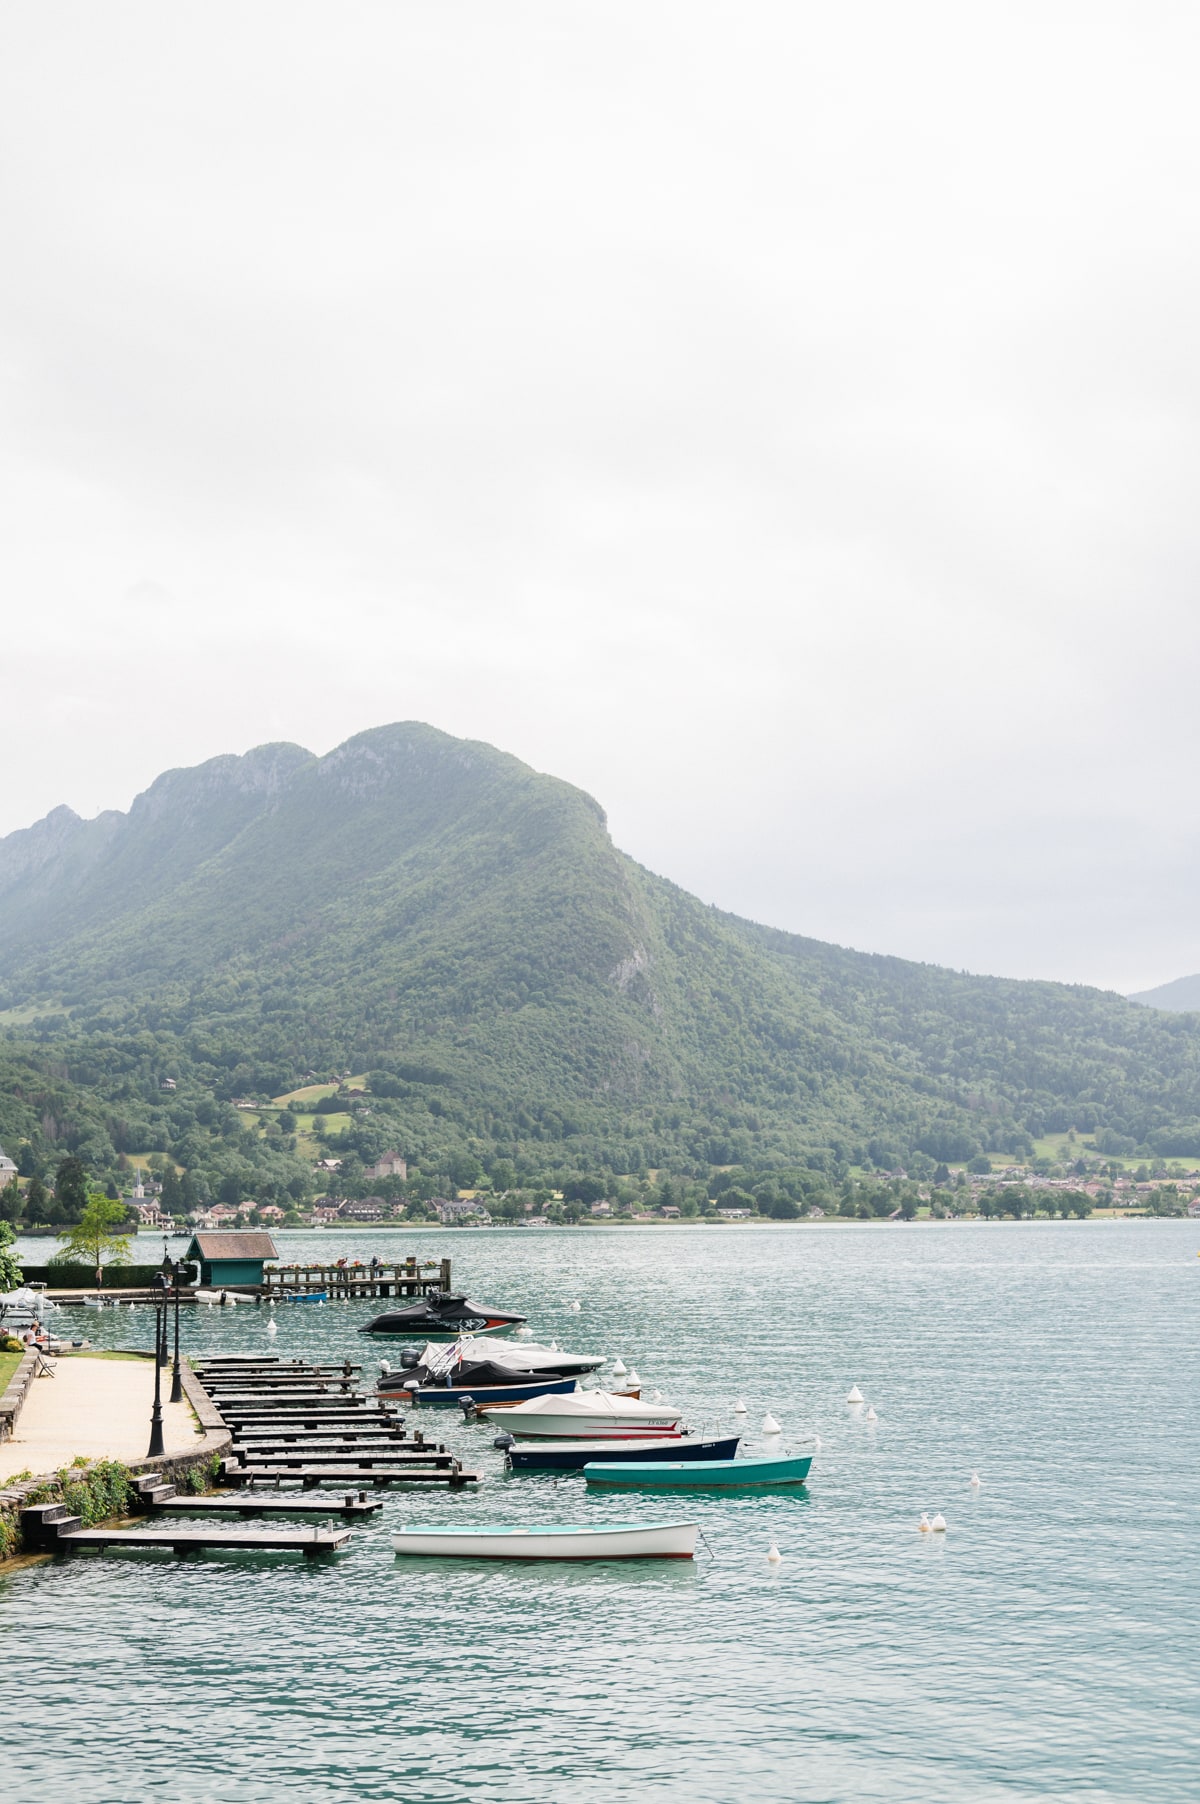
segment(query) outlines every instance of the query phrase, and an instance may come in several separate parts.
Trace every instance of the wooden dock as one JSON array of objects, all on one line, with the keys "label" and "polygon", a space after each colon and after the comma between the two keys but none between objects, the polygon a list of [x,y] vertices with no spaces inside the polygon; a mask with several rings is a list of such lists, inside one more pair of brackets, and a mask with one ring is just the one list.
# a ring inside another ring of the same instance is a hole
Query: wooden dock
[{"label": "wooden dock", "polygon": [[281,1265],[265,1270],[261,1294],[264,1301],[290,1302],[294,1297],[323,1293],[336,1300],[403,1299],[416,1304],[425,1296],[449,1291],[451,1287],[451,1259],[420,1261],[412,1257],[402,1261],[371,1264],[305,1263]]},{"label": "wooden dock", "polygon": [[339,1467],[291,1468],[246,1466],[226,1467],[224,1475],[226,1481],[252,1485],[265,1482],[278,1484],[285,1479],[300,1482],[304,1490],[332,1482],[368,1483],[377,1487],[399,1483],[408,1484],[427,1483],[442,1484],[453,1490],[479,1481],[480,1473],[463,1470],[457,1461],[450,1467],[414,1467],[407,1469],[392,1467],[366,1469],[358,1463]]},{"label": "wooden dock", "polygon": [[383,1508],[379,1500],[366,1498],[365,1493],[358,1496],[348,1495],[343,1498],[259,1497],[252,1498],[235,1494],[216,1494],[204,1496],[175,1496],[152,1502],[149,1507],[152,1512],[187,1515],[207,1514],[246,1518],[270,1515],[340,1516],[346,1519],[369,1517]]},{"label": "wooden dock", "polygon": [[116,1529],[84,1528],[79,1517],[70,1515],[64,1504],[43,1504],[22,1510],[21,1519],[27,1539],[44,1552],[69,1553],[84,1549],[139,1548],[166,1548],[178,1554],[226,1549],[248,1551],[297,1551],[310,1558],[334,1552],[347,1545],[351,1537],[350,1529],[318,1528],[287,1529],[238,1527],[214,1532],[213,1526],[172,1527],[161,1529],[134,1526]]},{"label": "wooden dock", "polygon": [[232,1361],[203,1358],[193,1361],[196,1375],[234,1438],[221,1470],[226,1483],[242,1486],[291,1480],[308,1490],[321,1483],[372,1485],[399,1483],[439,1483],[455,1488],[478,1481],[443,1444],[427,1441],[422,1430],[410,1435],[401,1414],[354,1388],[356,1368],[349,1361],[333,1368],[313,1366],[304,1361],[257,1357]]}]

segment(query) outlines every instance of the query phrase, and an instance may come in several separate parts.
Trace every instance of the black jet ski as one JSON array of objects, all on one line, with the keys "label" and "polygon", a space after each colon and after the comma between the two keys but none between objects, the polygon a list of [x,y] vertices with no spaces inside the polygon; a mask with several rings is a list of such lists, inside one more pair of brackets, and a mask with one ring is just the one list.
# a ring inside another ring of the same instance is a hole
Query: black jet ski
[{"label": "black jet ski", "polygon": [[428,1295],[419,1302],[406,1308],[385,1312],[358,1330],[361,1334],[396,1335],[427,1340],[456,1339],[464,1335],[498,1334],[522,1325],[527,1318],[477,1305],[461,1294],[438,1292]]}]

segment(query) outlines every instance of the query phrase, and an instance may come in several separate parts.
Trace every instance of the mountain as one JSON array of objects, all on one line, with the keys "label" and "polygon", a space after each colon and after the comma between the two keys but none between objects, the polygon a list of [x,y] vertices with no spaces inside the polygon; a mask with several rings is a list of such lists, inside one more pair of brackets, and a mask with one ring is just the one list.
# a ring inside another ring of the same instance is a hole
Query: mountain
[{"label": "mountain", "polygon": [[[263,1151],[227,1108],[233,1098],[285,1094],[312,1072],[371,1072],[371,1107],[341,1144],[367,1158],[390,1143],[435,1164],[458,1152],[547,1171],[802,1165],[818,1170],[1016,1150],[1044,1132],[1099,1129],[1141,1148],[1200,1152],[1200,1028],[1096,989],[980,977],[852,951],[754,924],[704,905],[617,851],[595,800],[493,748],[408,722],[358,735],[322,759],[285,744],[163,775],[128,811],[85,822],[63,809],[0,842],[0,1021],[20,1070],[0,1111],[0,1134],[80,1146],[95,1165],[153,1144],[210,1178]],[[296,1181],[301,1167],[275,1135],[276,1170]]]},{"label": "mountain", "polygon": [[1132,994],[1129,999],[1138,1004],[1171,1012],[1200,1012],[1200,974],[1174,980],[1149,990]]}]

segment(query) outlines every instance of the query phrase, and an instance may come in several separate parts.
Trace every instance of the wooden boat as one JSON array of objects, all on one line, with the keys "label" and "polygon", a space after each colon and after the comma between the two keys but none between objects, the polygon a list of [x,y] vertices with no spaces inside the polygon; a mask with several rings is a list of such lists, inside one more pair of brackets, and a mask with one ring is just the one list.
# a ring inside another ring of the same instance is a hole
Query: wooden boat
[{"label": "wooden boat", "polygon": [[506,1451],[507,1464],[514,1471],[554,1471],[583,1469],[591,1462],[603,1461],[646,1462],[665,1460],[676,1461],[733,1461],[739,1445],[739,1437],[713,1439],[672,1437],[657,1440],[615,1439],[610,1441],[549,1439],[521,1444],[515,1442]]},{"label": "wooden boat", "polygon": [[406,1526],[393,1534],[395,1553],[408,1556],[528,1560],[596,1560],[650,1558],[694,1558],[697,1524],[684,1522],[662,1523],[629,1523],[551,1524],[532,1527],[523,1525],[437,1526]]},{"label": "wooden boat", "polygon": [[497,1412],[485,1407],[478,1414],[501,1425],[504,1429],[518,1437],[660,1439],[679,1435],[682,1412],[667,1404],[658,1405],[631,1397],[599,1390],[577,1391],[569,1397],[543,1396],[521,1404],[501,1406]]},{"label": "wooden boat", "polygon": [[786,1457],[766,1456],[701,1460],[668,1460],[645,1462],[606,1460],[585,1464],[582,1472],[588,1484],[663,1489],[714,1487],[743,1489],[765,1486],[805,1483],[812,1464],[812,1455]]}]

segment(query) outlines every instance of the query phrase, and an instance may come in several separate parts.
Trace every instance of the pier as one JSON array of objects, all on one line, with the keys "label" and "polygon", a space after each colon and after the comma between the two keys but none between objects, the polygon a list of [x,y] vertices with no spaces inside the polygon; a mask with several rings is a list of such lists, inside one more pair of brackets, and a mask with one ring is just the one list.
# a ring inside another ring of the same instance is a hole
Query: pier
[{"label": "pier", "polygon": [[264,1301],[289,1301],[302,1296],[324,1293],[331,1299],[346,1300],[401,1298],[417,1304],[424,1296],[451,1291],[451,1259],[419,1261],[411,1257],[402,1261],[372,1264],[303,1263],[272,1266],[265,1269],[260,1294]]},{"label": "pier", "polygon": [[147,1548],[167,1549],[177,1554],[209,1552],[218,1549],[249,1551],[296,1551],[310,1558],[340,1550],[351,1540],[349,1528],[268,1529],[239,1527],[215,1533],[211,1527],[130,1527],[115,1529],[83,1528],[79,1517],[70,1515],[63,1504],[36,1505],[22,1512],[22,1522],[28,1538],[44,1552],[69,1553],[84,1549]]},{"label": "pier", "polygon": [[358,1367],[349,1362],[320,1365],[301,1360],[255,1356],[199,1358],[192,1362],[196,1377],[234,1439],[221,1468],[224,1482],[243,1486],[292,1480],[306,1490],[328,1483],[380,1486],[398,1483],[441,1483],[454,1490],[478,1481],[444,1445],[427,1440],[422,1430],[410,1434],[403,1416],[376,1395],[356,1390]]}]

